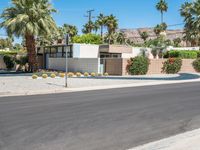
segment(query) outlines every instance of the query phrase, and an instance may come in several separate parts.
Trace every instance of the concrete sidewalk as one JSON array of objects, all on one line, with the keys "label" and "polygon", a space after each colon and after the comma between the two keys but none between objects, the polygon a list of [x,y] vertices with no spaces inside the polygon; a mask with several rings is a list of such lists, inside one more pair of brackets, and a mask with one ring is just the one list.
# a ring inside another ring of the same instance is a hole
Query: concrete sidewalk
[{"label": "concrete sidewalk", "polygon": [[[69,88],[65,88],[64,86],[65,80],[64,78],[60,78],[52,79],[51,78],[45,79],[40,79],[34,80],[29,76],[14,76],[16,77],[8,76],[0,77],[0,97],[11,96],[29,95],[46,94],[60,93],[67,92],[77,92],[82,91],[99,90],[103,89],[122,88],[128,87],[147,86],[155,85],[168,84],[184,83],[193,82],[200,82],[200,78],[194,79],[182,79],[181,76],[175,75],[153,75],[151,76],[142,76],[132,77],[135,79],[131,79],[131,77],[115,77],[110,79],[108,78],[70,78],[68,79],[69,83]],[[146,79],[138,79],[142,77],[142,78],[145,77]],[[179,80],[175,80],[173,79],[178,79]]]},{"label": "concrete sidewalk", "polygon": [[131,149],[128,150],[199,150],[200,148],[200,129],[196,129],[198,130],[195,130],[181,134],[168,138],[158,141],[154,142],[141,146]]}]

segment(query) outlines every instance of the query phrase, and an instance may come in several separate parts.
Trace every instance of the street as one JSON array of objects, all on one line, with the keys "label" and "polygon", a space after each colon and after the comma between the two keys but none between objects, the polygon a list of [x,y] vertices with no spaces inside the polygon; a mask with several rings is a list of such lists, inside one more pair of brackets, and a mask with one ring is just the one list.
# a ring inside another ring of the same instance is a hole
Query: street
[{"label": "street", "polygon": [[125,150],[143,144],[195,129],[200,128],[200,82],[190,83],[166,85],[127,88],[102,90],[83,92],[28,96],[10,97],[0,97],[0,150],[87,150]]}]

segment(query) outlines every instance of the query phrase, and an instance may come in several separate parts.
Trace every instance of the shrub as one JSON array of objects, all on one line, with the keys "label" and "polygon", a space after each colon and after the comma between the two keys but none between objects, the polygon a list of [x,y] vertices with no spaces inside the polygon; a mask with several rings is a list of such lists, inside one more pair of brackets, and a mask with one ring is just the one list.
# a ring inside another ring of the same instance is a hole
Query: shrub
[{"label": "shrub", "polygon": [[194,69],[198,72],[200,72],[200,58],[196,59],[192,64]]},{"label": "shrub", "polygon": [[77,77],[81,77],[83,75],[79,72],[77,72],[76,75]]},{"label": "shrub", "polygon": [[37,79],[38,77],[38,76],[34,74],[33,76],[32,74],[32,79]]},{"label": "shrub", "polygon": [[200,51],[197,51],[197,58],[200,58]]},{"label": "shrub", "polygon": [[164,58],[175,58],[190,59],[196,59],[199,55],[200,57],[200,55],[199,51],[191,50],[173,50],[166,52],[164,56]]},{"label": "shrub", "polygon": [[64,78],[65,77],[65,73],[59,73],[59,77]]},{"label": "shrub", "polygon": [[91,75],[93,77],[97,76],[96,75],[96,73],[92,72]]},{"label": "shrub", "polygon": [[48,75],[46,74],[42,74],[42,78],[44,79],[48,78]]},{"label": "shrub", "polygon": [[105,71],[104,76],[108,76],[110,75],[106,72]]},{"label": "shrub", "polygon": [[86,71],[84,74],[85,77],[88,77],[89,75],[88,71],[87,73]]},{"label": "shrub", "polygon": [[163,65],[162,71],[168,74],[173,74],[178,73],[181,69],[182,64],[182,60],[179,58],[170,58],[164,62]]},{"label": "shrub", "polygon": [[73,77],[74,75],[74,73],[70,72],[68,73],[68,77]]},{"label": "shrub", "polygon": [[100,73],[98,73],[98,75],[99,77],[104,76]]},{"label": "shrub", "polygon": [[127,70],[131,75],[143,75],[147,74],[149,66],[149,59],[145,57],[141,56],[137,56],[139,57],[132,58],[128,61]]},{"label": "shrub", "polygon": [[7,55],[6,54],[3,58],[5,65],[6,63],[6,67],[9,71],[10,70],[14,67],[14,64],[15,66],[13,58],[11,56]]},{"label": "shrub", "polygon": [[52,78],[55,78],[56,76],[57,75],[53,73],[49,76]]},{"label": "shrub", "polygon": [[94,34],[86,34],[79,36],[75,36],[72,38],[72,42],[74,43],[78,43],[93,44],[102,44],[101,36]]}]

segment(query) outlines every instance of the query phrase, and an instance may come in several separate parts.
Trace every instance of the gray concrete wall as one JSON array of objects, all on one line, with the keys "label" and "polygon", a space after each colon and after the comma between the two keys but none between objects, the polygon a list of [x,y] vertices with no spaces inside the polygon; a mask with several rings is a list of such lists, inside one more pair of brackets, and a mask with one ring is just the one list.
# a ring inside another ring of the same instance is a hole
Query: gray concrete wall
[{"label": "gray concrete wall", "polygon": [[[71,72],[83,72],[81,73],[87,72],[91,73],[92,72],[99,73],[99,69],[100,59],[98,58],[69,58],[68,61],[68,71]],[[47,68],[50,69],[60,70],[65,71],[66,62],[65,60],[67,59],[63,58],[49,58],[48,64]]]}]

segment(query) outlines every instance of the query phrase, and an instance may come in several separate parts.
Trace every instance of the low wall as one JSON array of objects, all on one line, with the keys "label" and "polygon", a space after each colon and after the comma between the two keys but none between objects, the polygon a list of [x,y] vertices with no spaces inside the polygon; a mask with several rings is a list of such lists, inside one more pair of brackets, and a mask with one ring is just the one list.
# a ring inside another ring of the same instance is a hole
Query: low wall
[{"label": "low wall", "polygon": [[6,66],[4,62],[3,57],[4,56],[0,55],[0,69],[6,69]]},{"label": "low wall", "polygon": [[[99,73],[99,68],[100,60],[97,58],[69,58],[68,61],[68,71],[71,72],[83,72],[81,73],[87,72],[91,73],[92,72]],[[52,69],[65,71],[66,61],[66,59],[64,58],[49,58],[49,60],[48,64],[47,69]]]},{"label": "low wall", "polygon": [[[147,74],[161,74],[162,72],[163,63],[167,60],[165,59],[151,59],[150,62],[149,69]],[[196,72],[193,67],[192,64],[192,62],[195,60],[193,59],[182,59],[182,66],[180,72],[181,73],[185,73],[187,72],[194,73]],[[123,59],[123,66],[122,75],[126,75],[128,74],[126,70],[126,67],[128,63],[128,61],[127,63],[128,59]]]}]

